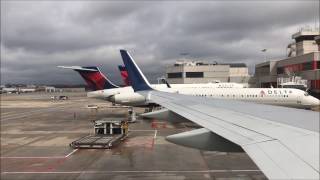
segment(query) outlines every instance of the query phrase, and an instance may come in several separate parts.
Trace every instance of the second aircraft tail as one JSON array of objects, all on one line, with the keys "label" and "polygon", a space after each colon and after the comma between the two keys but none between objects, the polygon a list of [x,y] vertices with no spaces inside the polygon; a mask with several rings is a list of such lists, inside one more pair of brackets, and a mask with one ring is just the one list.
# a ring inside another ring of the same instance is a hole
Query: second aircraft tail
[{"label": "second aircraft tail", "polygon": [[119,70],[122,78],[126,86],[130,86],[131,84],[130,79],[129,81],[128,73],[125,66],[121,65],[118,65]]},{"label": "second aircraft tail", "polygon": [[79,73],[86,82],[89,87],[90,88],[95,91],[98,90],[109,89],[113,88],[117,88],[119,87],[114,84],[102,74],[99,68],[95,66],[84,67],[78,66],[57,66],[59,67],[67,69],[71,69]]}]

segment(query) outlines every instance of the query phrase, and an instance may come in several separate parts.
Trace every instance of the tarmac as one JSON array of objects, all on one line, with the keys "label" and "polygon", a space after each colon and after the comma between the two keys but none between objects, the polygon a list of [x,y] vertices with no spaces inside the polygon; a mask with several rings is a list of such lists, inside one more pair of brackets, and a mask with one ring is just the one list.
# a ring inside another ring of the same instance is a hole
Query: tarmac
[{"label": "tarmac", "polygon": [[[203,151],[176,145],[166,141],[165,136],[190,130],[195,127],[187,123],[173,124],[162,121],[153,121],[138,118],[136,122],[129,125],[130,130],[128,138],[121,144],[111,149],[72,149],[69,145],[72,141],[76,140],[93,132],[92,120],[104,118],[127,119],[127,107],[112,107],[112,104],[106,101],[91,99],[87,98],[85,93],[30,93],[26,94],[1,94],[1,179],[26,179],[39,180],[44,179],[48,180],[55,179],[97,179],[120,180],[124,179],[151,180],[181,180],[196,179],[235,180],[267,179],[264,175],[249,157],[244,153],[230,153]],[[50,100],[52,95],[68,95],[70,100]],[[99,105],[98,111],[87,108],[88,105]],[[136,113],[143,112],[143,108],[135,108]]]}]

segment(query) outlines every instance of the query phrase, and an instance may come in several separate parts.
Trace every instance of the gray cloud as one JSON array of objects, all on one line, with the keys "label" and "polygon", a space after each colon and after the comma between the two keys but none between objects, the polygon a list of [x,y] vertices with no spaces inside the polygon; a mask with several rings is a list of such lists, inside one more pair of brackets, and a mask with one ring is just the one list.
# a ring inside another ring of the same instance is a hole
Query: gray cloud
[{"label": "gray cloud", "polygon": [[237,2],[233,1],[212,1],[192,2],[188,1],[176,2],[146,2],[142,1],[136,2],[96,1],[92,2],[82,1],[61,1],[57,2],[45,1],[13,2],[1,1],[1,58],[2,62],[1,73],[2,82],[51,83],[84,83],[76,73],[56,68],[57,65],[98,65],[112,79],[117,82],[121,82],[116,66],[122,63],[119,51],[120,47],[128,49],[150,79],[154,80],[163,74],[165,65],[170,64],[181,57],[179,53],[188,52],[193,58],[222,62],[246,62],[251,68],[255,63],[263,61],[263,55],[260,50],[264,48],[268,48],[268,58],[280,58],[285,56],[285,47],[291,40],[291,35],[304,25],[313,25],[318,11],[318,1],[274,1],[270,2],[244,1]]}]

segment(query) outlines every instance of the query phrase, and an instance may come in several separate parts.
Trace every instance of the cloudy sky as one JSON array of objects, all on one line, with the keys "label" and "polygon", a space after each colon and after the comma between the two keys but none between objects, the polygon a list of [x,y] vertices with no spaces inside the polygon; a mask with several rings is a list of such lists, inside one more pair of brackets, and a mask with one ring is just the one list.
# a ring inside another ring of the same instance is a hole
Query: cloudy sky
[{"label": "cloudy sky", "polygon": [[249,1],[155,1],[151,2],[143,1],[90,1],[1,1],[1,83],[27,83],[44,84],[65,83],[78,84],[83,82],[79,75],[72,71],[57,68],[56,65],[95,65],[100,67],[105,74],[117,83],[121,82],[117,65],[122,64],[119,49],[123,48],[128,50],[151,81],[164,74],[165,66],[174,62],[181,57],[181,53],[189,53],[189,56],[198,60],[215,61],[223,63],[232,62],[245,62],[253,70],[254,64],[264,61],[264,56],[260,49],[268,48],[267,55],[268,59],[277,59],[285,57],[287,44],[291,42],[291,35],[300,28],[307,25],[314,27],[319,20],[319,1],[291,1],[287,0],[279,1]]}]

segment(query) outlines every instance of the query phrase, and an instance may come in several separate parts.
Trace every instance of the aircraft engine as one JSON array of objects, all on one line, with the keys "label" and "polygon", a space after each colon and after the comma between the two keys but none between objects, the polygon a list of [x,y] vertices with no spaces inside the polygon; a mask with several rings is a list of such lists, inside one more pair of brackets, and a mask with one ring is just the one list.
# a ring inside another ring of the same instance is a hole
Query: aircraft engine
[{"label": "aircraft engine", "polygon": [[224,138],[216,134],[205,128],[202,128],[198,129],[181,133],[168,136],[166,138],[168,141],[176,144],[193,148],[210,151],[231,152],[243,152],[243,149],[239,146]]},{"label": "aircraft engine", "polygon": [[145,97],[137,93],[119,93],[121,94],[117,94],[110,97],[110,101],[114,103],[123,105],[132,106],[137,106],[146,105],[147,103]]},{"label": "aircraft engine", "polygon": [[144,113],[139,116],[141,116],[145,118],[153,119],[162,120],[168,121],[173,123],[190,122],[190,121],[179,115],[173,112],[168,110],[169,109],[162,108],[164,109],[157,110],[150,112]]}]

